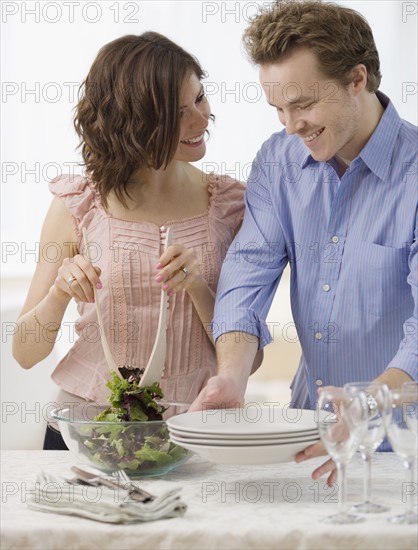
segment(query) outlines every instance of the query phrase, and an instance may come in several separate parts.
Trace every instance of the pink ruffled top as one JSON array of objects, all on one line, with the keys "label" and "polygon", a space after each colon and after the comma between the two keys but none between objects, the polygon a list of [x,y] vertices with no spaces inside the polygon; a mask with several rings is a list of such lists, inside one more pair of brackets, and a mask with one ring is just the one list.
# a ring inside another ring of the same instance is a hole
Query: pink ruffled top
[{"label": "pink ruffled top", "polygon": [[[103,286],[98,292],[107,338],[117,366],[146,367],[156,336],[159,313],[161,285],[155,281],[157,263],[163,249],[165,228],[149,222],[134,222],[116,218],[106,212],[101,204],[100,197],[91,181],[81,176],[62,176],[50,182],[50,191],[62,199],[73,217],[79,251],[83,254],[84,246],[82,231],[87,230],[93,264],[100,267]],[[207,335],[188,294],[182,290],[169,299],[167,322],[167,356],[161,386],[168,399],[188,402],[192,401],[216,370],[215,350]],[[207,175],[210,201],[207,211],[196,216],[166,222],[173,228],[173,243],[180,243],[195,250],[201,271],[209,286],[215,291],[223,259],[242,219],[244,210],[243,194],[245,189],[243,184],[226,176]],[[88,400],[104,404],[109,391],[105,384],[109,377],[109,370],[102,350],[95,305],[79,301],[78,306],[79,317],[76,326],[77,340],[53,372],[52,378],[63,390]]]}]

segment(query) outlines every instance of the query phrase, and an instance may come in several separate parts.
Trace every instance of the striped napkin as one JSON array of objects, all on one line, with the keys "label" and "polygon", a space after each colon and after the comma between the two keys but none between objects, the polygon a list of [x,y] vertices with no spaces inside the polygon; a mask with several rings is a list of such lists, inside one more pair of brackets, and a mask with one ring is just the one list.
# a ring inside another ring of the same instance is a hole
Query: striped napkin
[{"label": "striped napkin", "polygon": [[175,488],[166,492],[146,503],[132,501],[126,491],[108,488],[104,486],[72,485],[68,483],[63,479],[41,472],[36,479],[34,488],[27,503],[28,507],[34,510],[45,512],[78,516],[98,521],[110,523],[130,523],[150,521],[183,516],[187,507],[180,499],[180,488]]}]

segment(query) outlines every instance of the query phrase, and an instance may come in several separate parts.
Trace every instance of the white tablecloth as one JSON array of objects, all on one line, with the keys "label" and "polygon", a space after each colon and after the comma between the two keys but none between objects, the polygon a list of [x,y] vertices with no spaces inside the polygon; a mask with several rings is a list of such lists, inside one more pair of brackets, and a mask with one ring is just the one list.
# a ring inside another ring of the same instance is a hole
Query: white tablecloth
[{"label": "white tablecloth", "polygon": [[[389,452],[376,455],[373,462],[374,494],[379,502],[391,507],[390,513],[367,515],[364,523],[353,525],[327,525],[318,520],[336,511],[338,504],[338,493],[326,488],[324,479],[315,482],[310,479],[311,470],[323,460],[319,459],[303,464],[290,463],[256,467],[236,467],[215,465],[194,457],[177,470],[163,477],[140,481],[143,487],[157,493],[174,485],[182,485],[182,499],[189,505],[185,517],[131,525],[111,525],[80,518],[39,512],[28,509],[26,504],[32,484],[38,471],[43,470],[59,476],[71,477],[70,466],[80,462],[69,452],[43,451],[4,451],[2,455],[2,481],[1,548],[6,549],[199,549],[371,549],[417,549],[417,526],[393,525],[386,518],[404,511],[402,491],[414,489],[404,484],[404,471],[400,460]],[[357,503],[362,497],[362,463],[357,455],[348,467],[348,500]]]}]

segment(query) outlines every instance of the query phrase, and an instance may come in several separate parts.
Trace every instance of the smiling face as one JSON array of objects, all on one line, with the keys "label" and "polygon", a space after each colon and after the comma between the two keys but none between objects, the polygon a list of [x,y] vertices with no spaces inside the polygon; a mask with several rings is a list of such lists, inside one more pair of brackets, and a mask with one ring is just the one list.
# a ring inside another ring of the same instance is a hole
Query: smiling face
[{"label": "smiling face", "polygon": [[205,136],[205,131],[208,125],[210,113],[210,107],[204,92],[202,84],[193,72],[190,77],[186,78],[183,84],[180,95],[180,134],[178,147],[173,159],[188,162],[192,162],[200,160],[204,155],[206,151]]},{"label": "smiling face", "polygon": [[362,139],[359,95],[364,87],[351,83],[345,88],[338,82],[328,79],[320,70],[315,55],[305,48],[295,51],[282,61],[269,65],[261,65],[260,70],[260,80],[269,103],[276,108],[281,123],[285,126],[287,133],[298,135],[309,149],[313,158],[318,161],[327,161],[336,156],[348,164],[357,156],[363,146]]}]

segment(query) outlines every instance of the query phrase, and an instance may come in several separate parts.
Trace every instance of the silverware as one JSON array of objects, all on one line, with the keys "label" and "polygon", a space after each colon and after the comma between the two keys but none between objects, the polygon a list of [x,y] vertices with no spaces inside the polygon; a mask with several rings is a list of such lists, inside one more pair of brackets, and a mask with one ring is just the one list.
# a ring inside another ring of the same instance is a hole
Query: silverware
[{"label": "silverware", "polygon": [[[149,502],[155,499],[153,495],[140,488],[133,483],[128,478],[129,482],[116,480],[110,477],[89,472],[72,465],[71,469],[77,476],[77,478],[84,482],[94,485],[103,485],[115,489],[121,489],[127,492],[130,498],[135,501],[144,503]],[[119,475],[121,470],[116,471],[119,479],[123,477]]]},{"label": "silverware", "polygon": [[[123,380],[123,377],[120,372],[118,368],[111,352],[110,347],[107,340],[105,331],[104,330],[102,314],[99,300],[99,296],[95,286],[93,286],[93,291],[96,310],[100,332],[102,346],[106,361],[110,370],[115,372],[119,378]],[[84,241],[87,260],[91,262],[90,249],[90,245],[88,239],[86,228],[83,228],[83,237]]]},{"label": "silverware", "polygon": [[[139,387],[145,387],[151,385],[155,382],[159,383],[164,369],[166,357],[166,341],[167,319],[167,314],[168,296],[167,291],[161,289],[160,308],[158,326],[153,348],[150,355],[147,365],[139,383]],[[170,246],[172,239],[172,228],[167,226],[166,231],[164,251]]]},{"label": "silverware", "polygon": [[140,491],[143,495],[147,495],[149,498],[149,500],[154,500],[156,497],[143,489],[139,488],[129,477],[125,470],[120,469],[116,469],[113,473],[117,478],[117,479],[122,481],[125,485],[125,486],[133,491]]}]

